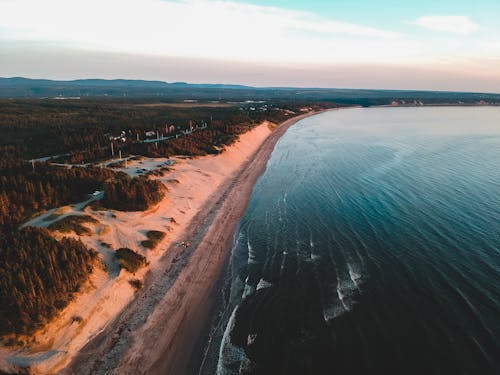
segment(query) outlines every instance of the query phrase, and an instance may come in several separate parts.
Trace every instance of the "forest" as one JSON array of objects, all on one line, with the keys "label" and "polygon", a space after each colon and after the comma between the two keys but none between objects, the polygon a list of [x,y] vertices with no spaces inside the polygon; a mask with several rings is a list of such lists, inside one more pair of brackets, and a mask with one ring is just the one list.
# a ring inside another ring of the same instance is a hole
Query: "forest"
[{"label": "forest", "polygon": [[92,271],[97,256],[95,252],[86,248],[82,242],[64,237],[61,241],[55,240],[46,229],[28,227],[19,231],[13,227],[5,225],[0,227],[0,336],[12,333],[29,334],[53,318],[58,311],[65,307],[72,298],[73,293],[77,291]]},{"label": "forest", "polygon": [[[111,157],[111,142],[116,154],[120,149],[125,153],[147,151],[147,147],[139,147],[133,143],[138,139],[145,140],[147,131],[166,133],[165,125],[174,125],[176,134],[186,130],[190,124],[199,125],[204,121],[208,128],[186,143],[202,141],[206,144],[223,140],[241,132],[243,128],[257,124],[264,120],[280,122],[292,116],[303,107],[321,108],[334,107],[335,103],[319,103],[297,102],[292,104],[279,102],[262,104],[249,103],[215,104],[211,107],[181,106],[177,107],[171,103],[149,103],[121,100],[65,100],[29,99],[27,100],[0,100],[0,169],[28,160],[52,156],[63,155],[58,161],[74,163],[91,162]],[[111,137],[119,137],[123,134],[126,141],[118,140],[109,141]]]},{"label": "forest", "polygon": [[22,164],[18,167],[5,168],[1,170],[0,181],[0,224],[18,224],[40,211],[85,200],[86,194],[102,189],[105,180],[113,178],[115,174],[112,170],[97,168],[82,168],[78,167],[70,168],[53,167],[45,163],[37,163],[33,169],[31,165]]},{"label": "forest", "polygon": [[124,173],[120,173],[113,179],[107,180],[104,184],[104,197],[102,200],[102,205],[107,208],[123,211],[145,211],[151,206],[160,202],[164,196],[165,186],[160,182],[156,180],[150,180],[145,176],[140,176],[133,179]]}]

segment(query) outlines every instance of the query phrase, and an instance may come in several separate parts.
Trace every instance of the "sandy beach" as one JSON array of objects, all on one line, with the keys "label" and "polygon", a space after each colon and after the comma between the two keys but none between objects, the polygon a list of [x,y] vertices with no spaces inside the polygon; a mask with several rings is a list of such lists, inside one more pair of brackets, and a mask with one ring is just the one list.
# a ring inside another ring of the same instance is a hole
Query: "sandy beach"
[{"label": "sandy beach", "polygon": [[[121,374],[177,374],[194,372],[192,358],[199,357],[216,298],[220,292],[219,281],[226,265],[235,229],[246,207],[255,182],[264,170],[268,159],[276,143],[288,127],[310,114],[305,114],[288,120],[272,131],[269,123],[265,122],[246,133],[219,155],[196,158],[175,158],[175,165],[163,177],[156,177],[168,187],[168,192],[161,203],[145,212],[94,211],[82,204],[59,208],[33,220],[30,225],[46,226],[51,222],[50,217],[85,214],[97,219],[99,223],[88,226],[94,234],[80,238],[89,246],[101,252],[106,269],[97,269],[75,299],[56,319],[34,335],[31,344],[26,348],[12,350],[0,349],[0,367],[8,371],[28,367],[33,374],[63,373],[68,374],[114,373]],[[113,257],[113,248],[128,247],[146,256],[150,265],[133,275],[118,268]],[[160,230],[168,234],[155,250],[144,249],[140,244],[148,230]],[[138,168],[153,168],[164,163],[166,159],[144,159],[130,164],[125,172],[134,175]],[[130,284],[131,279],[141,279],[145,286],[136,292]]]}]

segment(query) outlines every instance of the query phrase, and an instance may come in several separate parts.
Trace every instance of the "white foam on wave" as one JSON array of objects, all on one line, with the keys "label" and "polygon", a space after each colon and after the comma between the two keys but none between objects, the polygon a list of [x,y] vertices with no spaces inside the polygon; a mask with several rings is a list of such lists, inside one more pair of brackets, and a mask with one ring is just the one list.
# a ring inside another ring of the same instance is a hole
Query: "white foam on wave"
[{"label": "white foam on wave", "polygon": [[352,306],[352,305],[349,300],[349,296],[347,296],[343,294],[343,290],[339,288],[336,289],[338,298],[343,307],[346,312],[351,310]]},{"label": "white foam on wave", "polygon": [[327,307],[323,310],[323,316],[325,321],[327,322],[332,320],[340,316],[346,312],[346,311],[337,298],[334,303]]},{"label": "white foam on wave", "polygon": [[245,286],[242,295],[242,299],[246,298],[246,297],[254,292],[255,292],[256,288],[251,285],[250,285],[247,283],[245,283]]},{"label": "white foam on wave", "polygon": [[254,253],[253,248],[251,244],[249,239],[247,239],[247,243],[248,259],[248,264],[256,264],[257,262],[256,258],[256,254]]},{"label": "white foam on wave", "polygon": [[273,286],[273,284],[261,278],[257,286],[256,290],[258,290],[271,287]]},{"label": "white foam on wave", "polygon": [[255,341],[257,337],[257,334],[249,334],[247,337],[247,345],[252,345]]},{"label": "white foam on wave", "polygon": [[218,375],[231,375],[238,373],[238,369],[241,363],[246,359],[246,355],[244,350],[234,345],[230,341],[230,333],[234,327],[235,319],[236,307],[232,313],[225,330],[223,335],[222,342],[220,347],[216,373]]},{"label": "white foam on wave", "polygon": [[330,303],[323,311],[323,315],[326,322],[330,321],[342,315],[343,314],[352,310],[356,303],[356,297],[361,294],[360,286],[362,283],[363,277],[362,273],[354,271],[354,268],[348,264],[348,277],[340,278],[337,279],[337,284],[331,287],[335,289]]},{"label": "white foam on wave", "polygon": [[354,270],[353,266],[352,265],[348,263],[347,265],[350,278],[360,293],[361,293],[360,285],[361,285],[363,278],[363,277],[360,271],[358,270]]}]

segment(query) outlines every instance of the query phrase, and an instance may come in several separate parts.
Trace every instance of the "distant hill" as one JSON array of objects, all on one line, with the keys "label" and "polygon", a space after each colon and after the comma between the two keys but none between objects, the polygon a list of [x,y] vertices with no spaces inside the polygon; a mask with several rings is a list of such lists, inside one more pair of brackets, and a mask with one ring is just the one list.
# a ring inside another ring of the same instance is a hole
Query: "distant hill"
[{"label": "distant hill", "polygon": [[182,82],[168,83],[161,81],[131,80],[121,79],[105,80],[107,79],[81,79],[69,81],[59,81],[43,79],[32,79],[20,77],[15,77],[11,78],[0,78],[0,97],[13,97],[17,98],[24,97],[79,96],[93,97],[91,96],[122,96],[126,95],[135,96],[155,96],[182,89],[251,89],[250,87],[239,85],[209,84],[190,84]]},{"label": "distant hill", "polygon": [[334,101],[339,103],[367,105],[388,104],[395,101],[402,105],[419,103],[430,104],[448,103],[454,104],[500,103],[500,94],[428,91],[396,90],[338,89],[273,87],[259,88],[241,85],[209,84],[193,84],[182,82],[169,83],[160,81],[132,80],[120,79],[109,80],[101,79],[82,79],[70,81],[60,81],[41,79],[32,79],[20,77],[0,78],[0,98],[51,98],[78,97],[82,99],[99,97],[122,98],[155,98],[163,100],[232,100],[236,101],[251,100]]}]

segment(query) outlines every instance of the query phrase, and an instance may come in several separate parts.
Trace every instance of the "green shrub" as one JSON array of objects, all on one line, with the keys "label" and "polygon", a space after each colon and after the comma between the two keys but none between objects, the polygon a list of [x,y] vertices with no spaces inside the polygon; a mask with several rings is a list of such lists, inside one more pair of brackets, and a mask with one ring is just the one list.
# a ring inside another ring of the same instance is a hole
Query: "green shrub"
[{"label": "green shrub", "polygon": [[60,220],[55,222],[48,226],[48,229],[52,231],[58,231],[62,233],[68,233],[72,231],[79,235],[90,235],[91,231],[86,227],[81,224],[88,223],[98,223],[98,221],[90,216],[86,215],[71,215],[67,216]]},{"label": "green shrub", "polygon": [[128,281],[130,282],[129,283],[136,291],[142,288],[143,286],[143,282],[141,280],[137,279],[132,279]]},{"label": "green shrub", "polygon": [[115,251],[116,256],[121,267],[125,269],[131,273],[135,273],[139,269],[145,265],[146,265],[146,258],[143,256],[128,248],[121,248]]},{"label": "green shrub", "polygon": [[142,246],[149,249],[153,249],[165,238],[166,234],[165,232],[152,230],[145,233],[148,238],[148,239],[141,242]]}]

